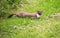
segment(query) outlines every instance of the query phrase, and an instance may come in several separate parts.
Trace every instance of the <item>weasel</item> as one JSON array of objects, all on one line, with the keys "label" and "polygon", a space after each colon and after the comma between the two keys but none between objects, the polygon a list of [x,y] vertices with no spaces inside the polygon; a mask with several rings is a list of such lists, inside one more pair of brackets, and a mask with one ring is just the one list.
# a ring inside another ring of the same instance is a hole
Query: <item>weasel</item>
[{"label": "weasel", "polygon": [[21,12],[14,14],[9,15],[8,18],[10,18],[14,15],[16,15],[18,17],[28,17],[35,18],[39,18],[42,13],[42,11],[37,11],[37,13],[31,13],[25,12]]}]

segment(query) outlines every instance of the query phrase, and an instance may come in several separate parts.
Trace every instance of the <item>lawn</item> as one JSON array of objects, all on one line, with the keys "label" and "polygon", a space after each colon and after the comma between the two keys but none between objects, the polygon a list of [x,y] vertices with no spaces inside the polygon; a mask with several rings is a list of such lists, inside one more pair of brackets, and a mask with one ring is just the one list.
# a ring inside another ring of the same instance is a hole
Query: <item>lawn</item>
[{"label": "lawn", "polygon": [[[49,16],[55,13],[59,13],[60,12],[60,2],[59,2],[60,0],[54,0],[54,1],[53,0],[38,0],[38,1],[35,0],[35,1],[33,0],[33,1],[31,0],[33,3],[31,3],[31,5],[28,4],[24,4],[24,8],[22,8],[17,10],[18,13],[19,11],[27,11],[27,12],[32,12],[33,13],[36,12],[37,10],[42,10],[43,12],[41,16],[40,19],[32,19],[32,18],[17,18],[16,16],[13,16],[12,18],[9,19],[10,18],[2,19],[2,20],[0,20],[0,38],[60,38],[60,18],[59,17],[55,17],[55,18],[49,18],[48,16]],[[34,4],[35,4],[35,5]],[[28,7],[27,7],[28,6]],[[48,18],[47,18],[48,17]]]}]

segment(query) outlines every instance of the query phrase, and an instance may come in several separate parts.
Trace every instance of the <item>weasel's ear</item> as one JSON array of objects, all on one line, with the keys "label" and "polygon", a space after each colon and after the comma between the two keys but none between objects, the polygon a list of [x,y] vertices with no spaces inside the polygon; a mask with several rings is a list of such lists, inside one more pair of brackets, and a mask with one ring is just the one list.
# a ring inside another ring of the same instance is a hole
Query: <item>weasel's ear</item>
[{"label": "weasel's ear", "polygon": [[42,11],[37,11],[37,12],[40,16],[42,13]]}]

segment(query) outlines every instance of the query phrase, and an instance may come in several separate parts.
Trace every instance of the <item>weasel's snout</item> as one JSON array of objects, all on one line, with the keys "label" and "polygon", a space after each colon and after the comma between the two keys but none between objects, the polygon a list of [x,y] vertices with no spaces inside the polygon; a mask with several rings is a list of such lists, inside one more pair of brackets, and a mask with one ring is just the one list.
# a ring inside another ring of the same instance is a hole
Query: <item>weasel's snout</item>
[{"label": "weasel's snout", "polygon": [[40,16],[42,13],[42,11],[37,11],[37,12]]}]

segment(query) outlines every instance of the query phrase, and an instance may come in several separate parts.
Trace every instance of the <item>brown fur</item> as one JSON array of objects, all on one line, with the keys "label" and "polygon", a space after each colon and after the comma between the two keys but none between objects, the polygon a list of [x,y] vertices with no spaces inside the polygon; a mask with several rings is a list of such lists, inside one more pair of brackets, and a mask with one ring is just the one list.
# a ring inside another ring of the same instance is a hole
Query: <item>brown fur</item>
[{"label": "brown fur", "polygon": [[31,13],[25,12],[21,12],[14,14],[9,15],[8,18],[10,18],[14,15],[16,15],[18,17],[28,17],[37,18],[36,14],[41,15],[42,13],[42,11],[37,11],[37,13]]}]

